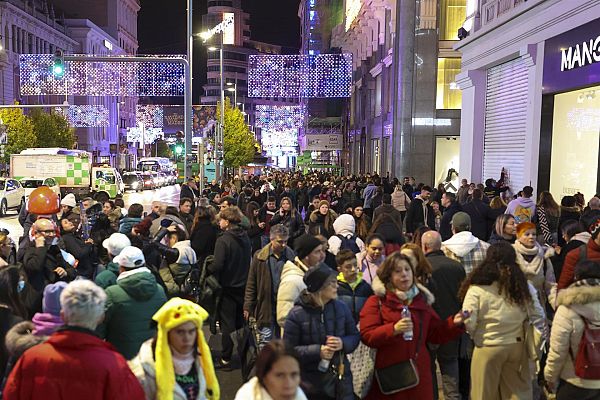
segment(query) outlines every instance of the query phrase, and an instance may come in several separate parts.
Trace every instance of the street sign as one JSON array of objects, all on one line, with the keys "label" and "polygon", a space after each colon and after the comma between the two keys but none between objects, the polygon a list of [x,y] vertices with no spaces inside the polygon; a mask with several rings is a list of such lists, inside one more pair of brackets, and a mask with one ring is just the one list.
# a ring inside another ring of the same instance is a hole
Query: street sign
[{"label": "street sign", "polygon": [[117,144],[111,144],[109,145],[110,151],[111,154],[116,154],[117,152]]}]

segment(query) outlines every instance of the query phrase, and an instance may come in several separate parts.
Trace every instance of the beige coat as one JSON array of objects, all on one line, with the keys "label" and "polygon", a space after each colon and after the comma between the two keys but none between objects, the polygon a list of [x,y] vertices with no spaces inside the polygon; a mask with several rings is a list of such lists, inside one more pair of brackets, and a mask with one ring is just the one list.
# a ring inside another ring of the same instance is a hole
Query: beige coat
[{"label": "beige coat", "polygon": [[583,285],[579,286],[572,285],[558,293],[557,300],[558,307],[553,322],[550,339],[550,348],[544,373],[547,381],[555,383],[562,379],[576,386],[591,389],[600,389],[600,380],[587,380],[579,378],[575,374],[574,365],[569,348],[574,356],[577,356],[579,345],[584,329],[584,323],[582,316],[595,325],[600,325],[600,286]]}]

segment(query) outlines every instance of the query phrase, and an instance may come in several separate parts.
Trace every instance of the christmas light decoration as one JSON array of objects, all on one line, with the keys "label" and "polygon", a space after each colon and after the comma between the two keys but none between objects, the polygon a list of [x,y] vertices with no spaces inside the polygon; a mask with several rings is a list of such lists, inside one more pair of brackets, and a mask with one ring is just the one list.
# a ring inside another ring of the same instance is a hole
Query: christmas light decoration
[{"label": "christmas light decoration", "polygon": [[164,106],[151,104],[147,105],[140,105],[138,104],[136,108],[136,121],[137,125],[143,125],[148,128],[164,128]]},{"label": "christmas light decoration", "polygon": [[287,129],[285,130],[262,130],[261,139],[261,145],[267,156],[275,157],[284,156],[282,155],[291,156],[297,155],[298,141],[298,129]]},{"label": "christmas light decoration", "polygon": [[87,96],[128,96],[132,97],[147,96],[184,96],[185,87],[184,66],[174,62],[169,62],[169,58],[165,56],[165,62],[144,62],[140,63],[120,62],[100,62],[64,61],[62,77],[58,78],[53,72],[54,62],[54,56],[49,54],[25,54],[20,56],[20,92],[21,96],[34,95],[64,95]]},{"label": "christmas light decoration", "polygon": [[345,30],[348,31],[358,15],[362,6],[362,0],[346,0],[345,21]]},{"label": "christmas light decoration", "polygon": [[137,127],[133,127],[127,128],[127,142],[134,143],[139,143],[143,140],[145,144],[150,144],[154,143],[158,139],[164,139],[164,133],[161,128],[147,128],[143,126],[139,126]]},{"label": "christmas light decoration", "polygon": [[55,111],[64,116],[72,127],[82,128],[95,127],[108,127],[110,123],[109,116],[109,111],[104,105],[70,105],[68,108],[64,107],[57,107]]},{"label": "christmas light decoration", "polygon": [[304,122],[306,115],[306,106],[283,106],[257,105],[255,115],[255,126],[260,128],[274,130],[282,130],[300,128],[304,126]]},{"label": "christmas light decoration", "polygon": [[249,55],[248,82],[248,97],[322,98],[343,97],[350,97],[352,81],[352,54],[320,54],[316,55]]}]

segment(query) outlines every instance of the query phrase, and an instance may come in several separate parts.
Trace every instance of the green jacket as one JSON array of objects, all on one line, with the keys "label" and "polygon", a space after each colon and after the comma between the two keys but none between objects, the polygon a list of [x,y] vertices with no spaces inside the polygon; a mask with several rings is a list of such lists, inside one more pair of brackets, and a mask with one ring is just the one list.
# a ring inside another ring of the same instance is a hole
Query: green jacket
[{"label": "green jacket", "polygon": [[105,289],[117,283],[117,279],[119,272],[119,265],[111,261],[106,265],[106,269],[98,274],[95,279],[95,283],[102,288]]},{"label": "green jacket", "polygon": [[128,360],[133,358],[138,352],[142,343],[155,335],[156,329],[151,327],[152,317],[156,312],[167,300],[163,288],[157,283],[156,279],[147,268],[143,267],[122,273],[117,280],[117,284],[111,286],[106,289],[107,298],[105,319],[102,325],[98,328],[99,334],[114,346]]},{"label": "green jacket", "polygon": [[173,263],[159,269],[160,276],[161,276],[167,288],[169,298],[170,297],[181,296],[179,285],[176,283],[176,279],[179,282],[183,281],[191,268],[190,264],[177,263]]}]

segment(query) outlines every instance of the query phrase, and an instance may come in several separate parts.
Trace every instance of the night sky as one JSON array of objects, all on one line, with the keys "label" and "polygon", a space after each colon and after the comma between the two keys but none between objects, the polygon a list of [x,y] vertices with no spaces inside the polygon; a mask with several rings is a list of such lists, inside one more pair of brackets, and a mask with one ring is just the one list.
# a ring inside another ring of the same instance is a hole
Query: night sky
[{"label": "night sky", "polygon": [[[141,8],[138,15],[138,37],[140,54],[186,54],[186,0],[180,0],[169,2],[157,0],[141,0]],[[242,0],[243,7],[251,16],[251,39],[283,46],[298,50],[300,44],[300,24],[298,15],[299,0]],[[206,51],[199,38],[194,46],[193,69],[194,82],[193,87],[193,104],[199,103],[199,98],[202,93],[202,86],[206,80]],[[194,32],[200,32],[201,27],[202,15],[206,13],[207,0],[194,0]]]}]

